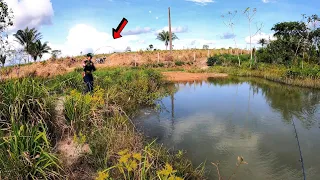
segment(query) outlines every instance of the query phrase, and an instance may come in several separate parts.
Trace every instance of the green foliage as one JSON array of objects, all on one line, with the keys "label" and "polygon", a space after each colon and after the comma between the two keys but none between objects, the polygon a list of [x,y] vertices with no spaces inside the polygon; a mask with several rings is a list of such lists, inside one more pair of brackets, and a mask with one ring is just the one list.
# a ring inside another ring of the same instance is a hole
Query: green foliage
[{"label": "green foliage", "polygon": [[207,61],[207,65],[209,66],[213,66],[217,64],[216,63],[219,61],[219,57],[217,56],[212,56],[214,57],[209,57]]},{"label": "green foliage", "polygon": [[302,69],[298,67],[293,67],[287,70],[286,72],[286,76],[290,78],[301,78],[299,79],[308,78],[315,79],[320,78],[320,68],[319,66],[316,66],[312,67],[307,67]]},{"label": "green foliage", "polygon": [[40,60],[41,59],[43,55],[43,54],[48,53],[50,52],[48,51],[52,49],[48,46],[48,42],[43,43],[39,40],[35,41],[37,42],[32,42],[30,46],[30,50],[28,52],[33,58],[35,62],[39,56]]},{"label": "green foliage", "polygon": [[319,63],[320,61],[319,54],[316,50],[319,48],[320,40],[320,27],[315,24],[319,19],[317,15],[313,15],[309,17],[303,15],[303,21],[287,22],[283,22],[275,24],[271,30],[275,31],[274,35],[277,39],[271,42],[264,48],[257,50],[257,57],[259,62],[272,63],[290,65],[294,64],[297,65],[300,61],[305,60],[302,58],[308,57],[308,62]]},{"label": "green foliage", "polygon": [[70,96],[67,96],[64,105],[65,108],[64,113],[66,118],[68,122],[74,126],[73,128],[78,132],[82,130],[82,128],[84,128],[89,124],[89,120],[92,100],[91,95],[88,94],[84,95],[76,91],[72,91]]},{"label": "green foliage", "polygon": [[[4,43],[4,39],[7,35],[6,31],[8,27],[13,26],[13,14],[12,10],[9,9],[7,2],[1,1],[0,2],[0,37],[1,47]],[[2,47],[1,48],[2,50]]]},{"label": "green foliage", "polygon": [[[219,65],[234,65],[238,64],[238,56],[236,55],[226,54],[222,54],[224,55],[218,55],[211,57],[208,58],[207,63],[208,66]],[[250,55],[245,54],[243,55],[239,55],[241,62],[245,62],[249,60],[250,59]]]},{"label": "green foliage", "polygon": [[27,26],[27,28],[23,30],[19,30],[13,35],[19,43],[23,46],[24,46],[26,52],[28,52],[31,56],[33,53],[33,47],[32,49],[33,44],[39,40],[41,40],[42,36],[40,32],[38,32],[35,28],[29,29]]},{"label": "green foliage", "polygon": [[75,89],[79,91],[83,91],[84,89],[84,85],[82,75],[80,72],[78,72],[75,71],[64,75],[58,75],[50,79],[44,80],[43,83],[53,95],[53,93],[59,93],[57,94],[69,92],[73,89]]},{"label": "green foliage", "polygon": [[5,137],[1,137],[0,142],[0,170],[1,168],[0,176],[4,178],[15,179],[21,179],[22,177],[25,179],[53,179],[61,177],[59,172],[61,169],[58,164],[59,162],[57,158],[53,153],[49,153],[51,149],[47,134],[46,133],[46,129],[43,124],[33,125],[26,124],[22,126],[14,122],[18,120],[12,120],[11,129]]},{"label": "green foliage", "polygon": [[183,66],[185,63],[186,62],[180,61],[175,61],[175,65],[178,66]]},{"label": "green foliage", "polygon": [[[164,30],[158,34],[156,39],[157,39],[165,43],[166,48],[166,50],[169,43],[170,39],[169,37],[169,33],[168,31],[164,31]],[[172,41],[178,39],[178,38],[174,33],[170,33],[172,34],[171,40],[172,38]]]},{"label": "green foliage", "polygon": [[0,86],[0,102],[0,113],[3,125],[7,125],[10,121],[11,116],[13,116],[13,119],[22,122],[36,123],[44,121],[49,119],[50,114],[49,112],[52,105],[49,95],[45,87],[37,80],[29,78],[23,78],[25,79],[11,80],[6,82]]}]

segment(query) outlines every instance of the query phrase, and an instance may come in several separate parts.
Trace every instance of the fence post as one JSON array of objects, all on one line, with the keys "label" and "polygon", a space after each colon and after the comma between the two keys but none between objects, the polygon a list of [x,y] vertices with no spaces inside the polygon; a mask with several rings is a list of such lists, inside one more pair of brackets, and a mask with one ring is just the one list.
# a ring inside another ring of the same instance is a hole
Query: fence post
[{"label": "fence post", "polygon": [[160,61],[160,56],[158,51],[158,65]]},{"label": "fence post", "polygon": [[196,60],[196,55],[194,51],[194,63]]},{"label": "fence post", "polygon": [[210,55],[210,51],[209,53],[210,50],[208,48],[208,56],[207,57],[211,56]]},{"label": "fence post", "polygon": [[134,60],[135,66],[136,68],[136,63],[137,57],[136,54]]}]

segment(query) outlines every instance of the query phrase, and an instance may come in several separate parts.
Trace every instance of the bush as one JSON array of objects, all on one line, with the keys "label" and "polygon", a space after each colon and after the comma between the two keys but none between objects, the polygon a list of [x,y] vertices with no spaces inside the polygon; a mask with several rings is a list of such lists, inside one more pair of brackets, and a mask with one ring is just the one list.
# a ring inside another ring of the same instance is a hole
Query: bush
[{"label": "bush", "polygon": [[219,57],[217,56],[212,56],[214,57],[209,57],[207,61],[207,65],[209,66],[213,66],[217,64],[216,63],[219,61]]},{"label": "bush", "polygon": [[186,62],[180,61],[175,61],[175,65],[178,66],[183,66],[185,63]]}]

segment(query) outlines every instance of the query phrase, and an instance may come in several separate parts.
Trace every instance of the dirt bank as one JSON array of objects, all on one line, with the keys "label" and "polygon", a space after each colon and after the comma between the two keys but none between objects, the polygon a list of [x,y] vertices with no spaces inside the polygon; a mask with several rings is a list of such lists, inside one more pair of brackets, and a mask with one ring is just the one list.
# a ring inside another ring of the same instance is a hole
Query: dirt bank
[{"label": "dirt bank", "polygon": [[226,77],[229,75],[222,73],[196,73],[178,72],[162,72],[162,73],[165,77],[167,80],[172,81],[178,82],[189,81],[204,80],[208,78],[208,77],[212,77],[221,78]]}]

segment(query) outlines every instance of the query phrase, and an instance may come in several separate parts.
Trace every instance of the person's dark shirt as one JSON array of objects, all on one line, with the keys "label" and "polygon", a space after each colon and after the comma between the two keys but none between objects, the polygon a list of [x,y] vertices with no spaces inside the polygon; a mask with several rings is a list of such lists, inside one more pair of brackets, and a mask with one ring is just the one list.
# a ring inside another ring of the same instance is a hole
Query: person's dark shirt
[{"label": "person's dark shirt", "polygon": [[89,78],[90,81],[93,81],[93,77],[92,72],[96,70],[96,69],[93,62],[90,60],[85,60],[84,63],[84,67],[85,77]]}]

